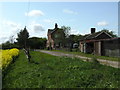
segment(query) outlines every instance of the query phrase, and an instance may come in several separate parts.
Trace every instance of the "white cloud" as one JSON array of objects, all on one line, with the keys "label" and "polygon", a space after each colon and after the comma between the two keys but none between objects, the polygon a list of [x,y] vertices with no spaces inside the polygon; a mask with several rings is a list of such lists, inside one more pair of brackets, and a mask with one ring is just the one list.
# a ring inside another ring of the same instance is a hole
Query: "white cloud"
[{"label": "white cloud", "polygon": [[71,32],[71,34],[80,34],[78,30],[72,29]]},{"label": "white cloud", "polygon": [[38,10],[33,10],[27,13],[25,13],[25,16],[43,16],[44,14],[42,11]]},{"label": "white cloud", "polygon": [[34,36],[37,37],[44,37],[48,34],[46,34],[46,31],[43,26],[44,25],[42,25],[39,23],[35,21],[33,21],[29,23],[27,28],[31,38],[32,37]]},{"label": "white cloud", "polygon": [[1,32],[0,39],[0,43],[5,42],[9,40],[10,36],[13,36],[13,34],[15,39],[17,37],[17,33],[20,31],[21,27],[21,25],[16,23],[17,22],[15,22],[8,20],[2,20],[4,21],[0,22],[1,26],[0,34]]},{"label": "white cloud", "polygon": [[4,20],[3,23],[4,25],[9,26],[12,28],[15,28],[19,26],[18,24],[12,21],[6,20]]},{"label": "white cloud", "polygon": [[9,39],[7,35],[1,35],[0,38],[0,44],[5,42],[9,40],[7,39]]},{"label": "white cloud", "polygon": [[102,22],[98,22],[97,25],[100,26],[107,26],[108,24],[108,22],[104,21],[100,21]]},{"label": "white cloud", "polygon": [[[7,20],[2,20],[4,21],[0,21],[0,43],[3,43],[11,39],[9,38],[14,35],[14,42],[16,37],[17,39],[17,33],[19,33],[21,29],[23,29],[25,28],[21,26],[23,25],[17,23],[13,21]],[[30,37],[34,37],[32,36],[39,37],[46,37],[47,35],[47,29],[45,30],[43,26],[44,25],[42,25],[35,21],[31,22],[29,22],[27,26],[27,29],[30,35]]]},{"label": "white cloud", "polygon": [[43,25],[38,24],[34,24],[33,28],[34,32],[38,33],[37,32],[45,31],[43,27],[41,26]]},{"label": "white cloud", "polygon": [[65,13],[72,14],[76,14],[78,13],[68,9],[64,9],[63,12]]}]

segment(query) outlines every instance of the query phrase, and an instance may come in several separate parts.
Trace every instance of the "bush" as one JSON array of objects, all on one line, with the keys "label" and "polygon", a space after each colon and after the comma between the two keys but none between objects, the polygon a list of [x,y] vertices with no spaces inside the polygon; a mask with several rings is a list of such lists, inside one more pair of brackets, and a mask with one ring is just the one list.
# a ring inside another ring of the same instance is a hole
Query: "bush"
[{"label": "bush", "polygon": [[18,56],[19,52],[19,50],[15,48],[11,49],[5,50],[1,50],[0,52],[0,56],[1,54],[0,61],[0,70],[1,68],[4,72],[4,70],[15,58],[16,57]]}]

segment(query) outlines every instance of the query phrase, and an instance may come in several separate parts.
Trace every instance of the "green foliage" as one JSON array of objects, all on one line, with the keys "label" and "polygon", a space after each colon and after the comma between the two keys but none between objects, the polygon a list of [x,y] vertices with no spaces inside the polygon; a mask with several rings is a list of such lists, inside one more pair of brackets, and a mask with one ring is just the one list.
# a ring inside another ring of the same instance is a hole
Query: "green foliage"
[{"label": "green foliage", "polygon": [[65,37],[69,37],[71,29],[71,27],[65,26],[61,26],[61,30],[62,28],[65,34]]},{"label": "green foliage", "polygon": [[11,47],[11,43],[8,41],[4,43],[2,43],[2,49],[10,49]]},{"label": "green foliage", "polygon": [[96,60],[98,59],[94,57],[91,59],[92,63],[96,64],[100,64],[98,60]]},{"label": "green foliage", "polygon": [[25,26],[24,30],[21,30],[18,34],[18,38],[16,39],[20,47],[21,45],[22,49],[24,46],[24,48],[28,46],[28,40],[29,34]]},{"label": "green foliage", "polygon": [[79,43],[80,39],[82,36],[83,35],[75,35],[73,34],[69,36],[70,40],[72,40],[73,43],[76,43],[74,42]]},{"label": "green foliage", "polygon": [[11,43],[8,41],[4,43],[2,43],[2,49],[9,49],[16,48],[20,48],[18,44],[16,42],[12,43]]},{"label": "green foliage", "polygon": [[92,64],[92,68],[95,68],[93,69],[99,68],[100,64],[98,60],[96,60],[98,59],[94,57],[90,60],[92,61],[91,66]]},{"label": "green foliage", "polygon": [[[98,68],[92,68],[90,62],[85,62],[80,59],[74,58],[62,57],[58,57],[47,54],[36,52],[31,51],[30,54],[31,54],[33,63],[32,62],[30,63],[28,62],[26,57],[22,50],[20,53],[20,55],[14,64],[11,64],[11,66],[8,73],[6,75],[4,79],[3,77],[3,88],[118,88],[118,86],[120,79],[119,75],[120,71],[120,69],[113,68],[108,66],[101,65],[100,64]],[[38,62],[37,64],[33,62]]]},{"label": "green foliage", "polygon": [[71,43],[73,46],[74,43],[78,43],[79,45],[79,41],[82,36],[83,35],[77,35],[71,34],[68,39],[68,43]]},{"label": "green foliage", "polygon": [[44,49],[46,47],[46,43],[47,39],[45,38],[34,37],[30,37],[32,38],[29,38],[29,47],[32,49]]}]

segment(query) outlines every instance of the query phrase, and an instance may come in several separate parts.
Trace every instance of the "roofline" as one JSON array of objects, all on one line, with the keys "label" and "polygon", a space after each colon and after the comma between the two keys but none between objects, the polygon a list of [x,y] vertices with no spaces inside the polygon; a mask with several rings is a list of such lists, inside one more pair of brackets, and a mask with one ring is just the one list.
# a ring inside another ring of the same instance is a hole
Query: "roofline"
[{"label": "roofline", "polygon": [[95,36],[95,38],[99,36],[100,34],[104,33],[108,35],[109,37],[113,37],[111,35],[104,31],[102,31],[102,32]]},{"label": "roofline", "polygon": [[58,28],[54,28],[52,32],[51,33],[51,34],[55,32],[55,31],[59,29],[60,30],[61,29],[62,30],[64,29]]},{"label": "roofline", "polygon": [[[91,38],[92,39],[96,38],[97,37],[103,33],[107,34],[111,39],[112,37],[112,36],[106,32],[104,31],[101,32],[97,35],[96,36]],[[87,40],[87,37],[88,37],[93,34],[90,34],[87,36],[83,39],[82,39],[79,41],[86,40]],[[96,31],[96,33],[97,33],[97,32]]]},{"label": "roofline", "polygon": [[85,37],[85,39],[91,35],[90,33],[89,35]]},{"label": "roofline", "polygon": [[91,42],[102,41],[106,41],[113,40],[120,39],[120,37],[115,37],[115,38],[103,39],[96,40],[92,40],[80,41],[81,42]]}]

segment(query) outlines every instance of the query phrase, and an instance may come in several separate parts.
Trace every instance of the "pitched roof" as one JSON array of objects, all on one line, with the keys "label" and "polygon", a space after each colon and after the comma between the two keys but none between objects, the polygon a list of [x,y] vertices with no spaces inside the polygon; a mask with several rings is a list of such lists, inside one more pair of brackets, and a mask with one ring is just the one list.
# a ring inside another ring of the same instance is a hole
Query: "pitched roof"
[{"label": "pitched roof", "polygon": [[87,34],[83,36],[80,40],[91,39],[93,39],[97,37],[103,33],[107,34],[110,38],[111,37],[113,36],[109,33],[104,31],[100,31],[95,33],[89,34]]},{"label": "pitched roof", "polygon": [[51,33],[55,30],[53,29],[48,29],[48,33],[52,34]]},{"label": "pitched roof", "polygon": [[51,34],[57,30],[64,30],[60,28],[55,28],[53,29],[48,29],[48,34]]},{"label": "pitched roof", "polygon": [[87,39],[85,38],[91,34],[87,34],[83,36],[79,39],[82,40]]}]

